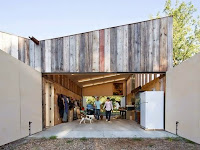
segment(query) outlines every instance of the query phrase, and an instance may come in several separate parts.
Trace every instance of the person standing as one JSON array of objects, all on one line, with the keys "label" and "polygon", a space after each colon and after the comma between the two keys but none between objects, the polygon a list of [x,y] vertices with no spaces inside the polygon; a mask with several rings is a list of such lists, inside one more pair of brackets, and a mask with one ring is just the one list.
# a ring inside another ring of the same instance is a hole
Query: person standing
[{"label": "person standing", "polygon": [[103,108],[106,109],[106,121],[110,121],[111,113],[112,110],[113,112],[113,108],[112,101],[111,102],[109,97],[107,97],[107,101],[105,103]]},{"label": "person standing", "polygon": [[96,97],[95,106],[95,111],[96,119],[99,120],[100,112],[100,108],[101,102],[99,101],[99,97]]}]

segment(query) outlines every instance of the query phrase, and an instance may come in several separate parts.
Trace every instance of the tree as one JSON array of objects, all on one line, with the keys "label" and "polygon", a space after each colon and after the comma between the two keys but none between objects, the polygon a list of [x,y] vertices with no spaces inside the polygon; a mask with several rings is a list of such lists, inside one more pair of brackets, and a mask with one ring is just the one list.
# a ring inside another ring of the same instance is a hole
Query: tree
[{"label": "tree", "polygon": [[[174,7],[172,5],[171,0],[167,0],[165,4],[165,6],[163,12],[166,16],[173,16],[173,58],[174,66],[175,66],[179,64],[194,55],[200,51],[200,16],[194,17],[194,14],[197,10],[192,3],[192,2],[187,3],[183,2],[180,2],[177,0]],[[157,15],[158,19],[160,17],[160,13],[158,13]]]}]

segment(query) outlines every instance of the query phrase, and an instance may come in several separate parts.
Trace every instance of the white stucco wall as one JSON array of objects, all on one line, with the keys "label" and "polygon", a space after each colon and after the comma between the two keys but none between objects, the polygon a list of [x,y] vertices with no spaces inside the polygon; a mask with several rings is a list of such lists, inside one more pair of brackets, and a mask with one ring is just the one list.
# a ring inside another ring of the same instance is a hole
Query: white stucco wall
[{"label": "white stucco wall", "polygon": [[29,135],[29,120],[32,124],[31,132],[34,133],[38,132],[42,130],[42,83],[41,74],[22,62],[21,62],[13,57],[0,50],[0,145],[2,145],[24,137]]},{"label": "white stucco wall", "polygon": [[200,144],[200,53],[184,62],[172,69],[167,72],[166,77],[166,114],[165,127],[167,131],[174,133],[176,133],[176,121],[178,121],[179,122],[178,127],[178,135],[198,143]]}]

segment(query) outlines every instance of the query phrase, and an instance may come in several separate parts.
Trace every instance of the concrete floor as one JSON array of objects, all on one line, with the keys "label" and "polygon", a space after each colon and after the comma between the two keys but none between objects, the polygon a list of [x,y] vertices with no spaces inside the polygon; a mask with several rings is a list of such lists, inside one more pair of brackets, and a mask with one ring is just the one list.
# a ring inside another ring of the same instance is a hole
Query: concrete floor
[{"label": "concrete floor", "polygon": [[57,125],[46,130],[30,136],[32,138],[48,138],[52,136],[57,136],[57,138],[80,138],[84,137],[89,138],[158,138],[173,137],[177,137],[173,134],[169,133],[165,131],[146,131],[140,128],[140,126],[134,121],[122,119],[112,119],[110,123],[105,121],[105,120],[96,121],[96,120],[91,124],[88,123],[90,122],[86,122],[86,124],[79,124],[79,120],[73,121],[74,122],[65,123],[58,125]]}]

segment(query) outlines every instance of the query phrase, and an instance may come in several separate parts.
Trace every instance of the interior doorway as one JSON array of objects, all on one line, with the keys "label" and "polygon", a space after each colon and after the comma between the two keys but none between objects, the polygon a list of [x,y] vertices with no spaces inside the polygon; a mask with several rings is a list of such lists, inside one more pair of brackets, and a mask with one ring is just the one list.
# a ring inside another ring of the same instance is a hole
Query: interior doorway
[{"label": "interior doorway", "polygon": [[46,127],[49,127],[54,126],[54,85],[52,83],[48,82],[46,82],[45,85],[45,102],[46,116],[45,115],[46,119]]}]

